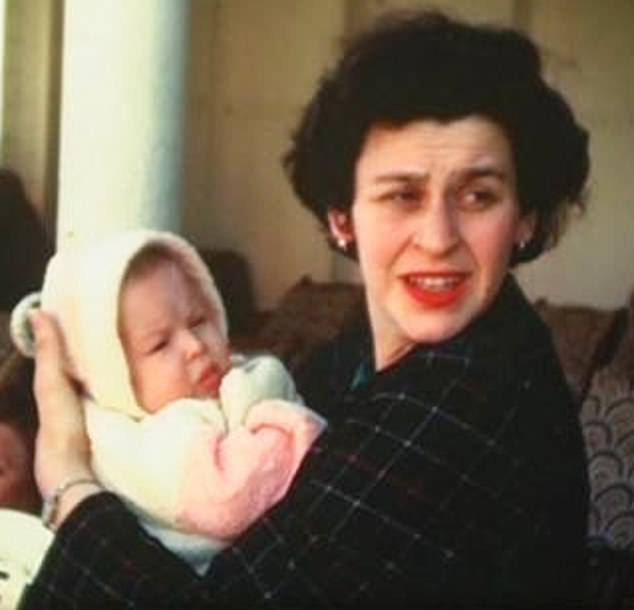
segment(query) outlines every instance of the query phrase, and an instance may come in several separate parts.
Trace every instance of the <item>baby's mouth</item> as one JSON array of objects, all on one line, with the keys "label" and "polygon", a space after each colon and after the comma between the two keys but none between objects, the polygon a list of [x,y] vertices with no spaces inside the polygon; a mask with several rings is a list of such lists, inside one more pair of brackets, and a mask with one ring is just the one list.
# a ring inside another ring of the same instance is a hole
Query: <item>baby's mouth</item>
[{"label": "baby's mouth", "polygon": [[220,385],[223,375],[222,371],[217,367],[212,365],[204,369],[196,381],[195,386],[197,394],[201,396],[212,397],[218,397]]}]

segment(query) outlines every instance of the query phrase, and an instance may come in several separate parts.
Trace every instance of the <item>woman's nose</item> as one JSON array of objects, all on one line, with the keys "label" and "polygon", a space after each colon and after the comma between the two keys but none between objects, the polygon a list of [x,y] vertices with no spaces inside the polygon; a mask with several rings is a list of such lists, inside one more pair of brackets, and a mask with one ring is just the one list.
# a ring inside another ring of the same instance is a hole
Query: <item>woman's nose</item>
[{"label": "woman's nose", "polygon": [[445,255],[453,250],[460,241],[460,230],[458,219],[449,199],[444,197],[437,197],[436,200],[430,202],[420,210],[420,214],[415,220],[416,224],[413,239],[414,244],[428,254],[436,257]]}]

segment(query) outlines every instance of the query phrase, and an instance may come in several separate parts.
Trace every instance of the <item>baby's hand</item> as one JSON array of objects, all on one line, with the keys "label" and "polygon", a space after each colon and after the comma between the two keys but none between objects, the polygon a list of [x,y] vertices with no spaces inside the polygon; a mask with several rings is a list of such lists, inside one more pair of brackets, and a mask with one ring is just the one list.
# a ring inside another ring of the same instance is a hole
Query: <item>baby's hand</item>
[{"label": "baby's hand", "polygon": [[255,357],[232,369],[223,379],[220,389],[220,401],[226,416],[229,429],[233,429],[244,421],[247,412],[252,405],[267,399],[281,399],[293,402],[301,402],[292,379],[282,363],[276,357],[266,355]]}]

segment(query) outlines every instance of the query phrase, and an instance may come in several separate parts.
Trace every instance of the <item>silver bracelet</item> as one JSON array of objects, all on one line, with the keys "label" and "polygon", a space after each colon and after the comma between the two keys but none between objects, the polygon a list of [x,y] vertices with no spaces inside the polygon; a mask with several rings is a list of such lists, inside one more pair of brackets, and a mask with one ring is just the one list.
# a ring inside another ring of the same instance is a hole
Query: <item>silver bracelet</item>
[{"label": "silver bracelet", "polygon": [[61,499],[64,494],[70,489],[79,485],[92,484],[100,488],[99,482],[95,478],[85,477],[66,480],[58,485],[50,496],[44,500],[44,502],[41,514],[41,519],[43,523],[47,528],[51,529],[58,512]]}]

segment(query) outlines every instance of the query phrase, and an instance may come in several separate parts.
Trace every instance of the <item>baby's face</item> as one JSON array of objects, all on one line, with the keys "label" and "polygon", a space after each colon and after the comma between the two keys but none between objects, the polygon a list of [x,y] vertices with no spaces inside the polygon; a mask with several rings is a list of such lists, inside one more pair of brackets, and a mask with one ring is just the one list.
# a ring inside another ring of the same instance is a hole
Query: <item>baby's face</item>
[{"label": "baby's face", "polygon": [[155,265],[138,275],[130,277],[124,284],[120,302],[120,334],[130,371],[131,379],[139,405],[148,412],[156,412],[170,402],[182,398],[208,398],[217,396],[221,378],[230,366],[228,344],[217,328],[217,316],[176,263],[160,259]]}]

